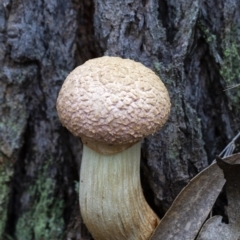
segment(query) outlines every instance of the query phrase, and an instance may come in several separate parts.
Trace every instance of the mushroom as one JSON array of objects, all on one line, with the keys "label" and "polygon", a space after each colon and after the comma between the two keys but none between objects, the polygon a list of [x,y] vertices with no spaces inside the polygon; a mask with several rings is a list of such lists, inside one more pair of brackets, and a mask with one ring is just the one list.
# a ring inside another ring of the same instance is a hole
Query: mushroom
[{"label": "mushroom", "polygon": [[114,239],[118,240],[123,239],[145,240],[150,238],[160,220],[147,203],[143,195],[140,180],[140,161],[141,139],[159,130],[168,118],[170,111],[170,99],[166,88],[159,78],[152,70],[133,60],[104,56],[86,62],[72,71],[67,77],[60,91],[57,101],[57,110],[61,123],[74,135],[80,137],[83,143],[83,152],[80,176],[80,210],[85,224],[95,239],[109,240]]}]

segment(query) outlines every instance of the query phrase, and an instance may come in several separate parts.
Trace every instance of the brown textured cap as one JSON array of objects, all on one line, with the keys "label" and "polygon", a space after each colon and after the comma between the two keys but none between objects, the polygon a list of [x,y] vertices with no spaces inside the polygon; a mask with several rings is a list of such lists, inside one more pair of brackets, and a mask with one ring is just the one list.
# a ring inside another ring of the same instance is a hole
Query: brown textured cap
[{"label": "brown textured cap", "polygon": [[73,70],[66,79],[60,91],[57,101],[57,110],[61,123],[71,132],[76,136],[86,139],[111,145],[132,144],[157,131],[165,123],[168,118],[170,110],[170,99],[166,88],[159,78],[152,70],[133,60],[116,57],[109,57],[105,56],[87,61],[82,65]]}]

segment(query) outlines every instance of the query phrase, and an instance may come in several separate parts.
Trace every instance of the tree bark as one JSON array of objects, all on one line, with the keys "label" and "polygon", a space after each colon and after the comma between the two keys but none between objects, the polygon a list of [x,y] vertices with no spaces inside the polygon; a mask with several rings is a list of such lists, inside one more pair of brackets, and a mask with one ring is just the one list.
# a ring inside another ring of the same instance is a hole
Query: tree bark
[{"label": "tree bark", "polygon": [[92,239],[85,228],[79,212],[77,188],[82,147],[81,142],[60,125],[56,111],[55,105],[58,92],[65,78],[72,69],[89,59],[103,55],[118,56],[138,61],[151,68],[158,74],[169,90],[172,106],[170,118],[165,126],[157,133],[145,139],[142,145],[142,185],[146,199],[161,218],[176,196],[192,177],[208,165],[239,130],[240,96],[239,88],[223,91],[229,86],[240,83],[240,47],[239,43],[240,35],[240,3],[236,0],[214,0],[204,1],[194,0],[188,1],[158,0],[93,0],[43,1],[29,0],[0,0],[0,165],[0,233],[1,239],[29,240],[34,239]]},{"label": "tree bark", "polygon": [[93,11],[93,3],[86,1],[43,1],[21,0],[11,1],[5,0],[0,2],[0,64],[1,68],[0,95],[0,149],[1,168],[0,211],[0,235],[3,240],[11,237],[24,240],[39,239],[62,239],[71,218],[72,207],[78,198],[77,189],[79,166],[81,154],[81,143],[69,134],[60,124],[55,107],[57,95],[64,79],[73,68],[89,59],[101,55],[96,41],[94,40],[92,19]]}]

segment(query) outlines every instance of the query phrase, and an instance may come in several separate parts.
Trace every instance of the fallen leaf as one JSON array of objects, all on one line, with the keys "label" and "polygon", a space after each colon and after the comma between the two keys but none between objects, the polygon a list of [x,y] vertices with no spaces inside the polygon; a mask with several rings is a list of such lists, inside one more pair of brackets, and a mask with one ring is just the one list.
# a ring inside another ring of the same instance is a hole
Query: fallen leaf
[{"label": "fallen leaf", "polygon": [[226,192],[228,201],[228,205],[227,210],[229,222],[228,224],[222,222],[222,216],[216,216],[211,218],[205,223],[201,231],[197,240],[202,240],[223,239],[236,240],[240,239],[240,180],[240,153],[238,156],[234,155],[224,159],[217,158],[217,163],[219,167],[223,170],[224,176],[226,180]]},{"label": "fallen leaf", "polygon": [[222,240],[228,240],[232,239],[231,236],[232,235],[230,229],[229,229],[227,224],[222,223],[222,217],[220,216],[215,216],[211,218],[204,224],[204,225],[197,239],[198,240],[215,240],[213,239]]},{"label": "fallen leaf", "polygon": [[[225,183],[225,181],[222,170],[218,167],[217,163],[214,163],[194,177],[184,189],[180,193],[175,200],[170,208],[161,221],[150,240],[169,240],[167,239],[176,240],[191,240],[195,239],[200,229],[205,221],[215,202]],[[240,154],[236,154],[223,160],[233,163],[240,158]]]}]

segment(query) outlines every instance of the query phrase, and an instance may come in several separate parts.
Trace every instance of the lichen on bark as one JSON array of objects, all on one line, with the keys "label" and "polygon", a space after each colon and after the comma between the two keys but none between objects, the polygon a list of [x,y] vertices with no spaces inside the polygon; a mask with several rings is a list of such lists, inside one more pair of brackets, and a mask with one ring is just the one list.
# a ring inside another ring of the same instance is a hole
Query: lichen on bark
[{"label": "lichen on bark", "polygon": [[239,101],[240,103],[240,91],[237,89],[231,89],[231,87],[233,87],[240,83],[240,67],[239,69],[240,63],[240,43],[239,45],[240,34],[238,31],[236,26],[234,27],[235,23],[233,23],[229,30],[228,34],[224,39],[222,44],[223,52],[223,59],[220,72],[222,77],[225,82],[225,88],[227,97],[228,95],[229,101],[229,106],[233,106],[237,112],[240,112]]},{"label": "lichen on bark", "polygon": [[4,157],[0,155],[0,200],[0,240],[2,235],[3,238],[5,234],[4,233],[5,231],[8,214],[8,203],[10,199],[11,195],[10,186],[11,182],[11,178],[13,174],[13,170],[12,163],[7,163],[4,161]]},{"label": "lichen on bark", "polygon": [[21,201],[24,203],[25,198],[32,199],[30,208],[28,205],[23,211],[16,224],[16,230],[15,235],[16,239],[22,240],[41,239],[62,239],[64,231],[64,220],[63,218],[64,202],[62,197],[56,198],[54,192],[58,191],[58,186],[56,182],[48,174],[51,168],[50,164],[52,160],[49,160],[49,162],[46,162],[41,171],[37,174],[37,178],[28,189],[22,197]]}]

